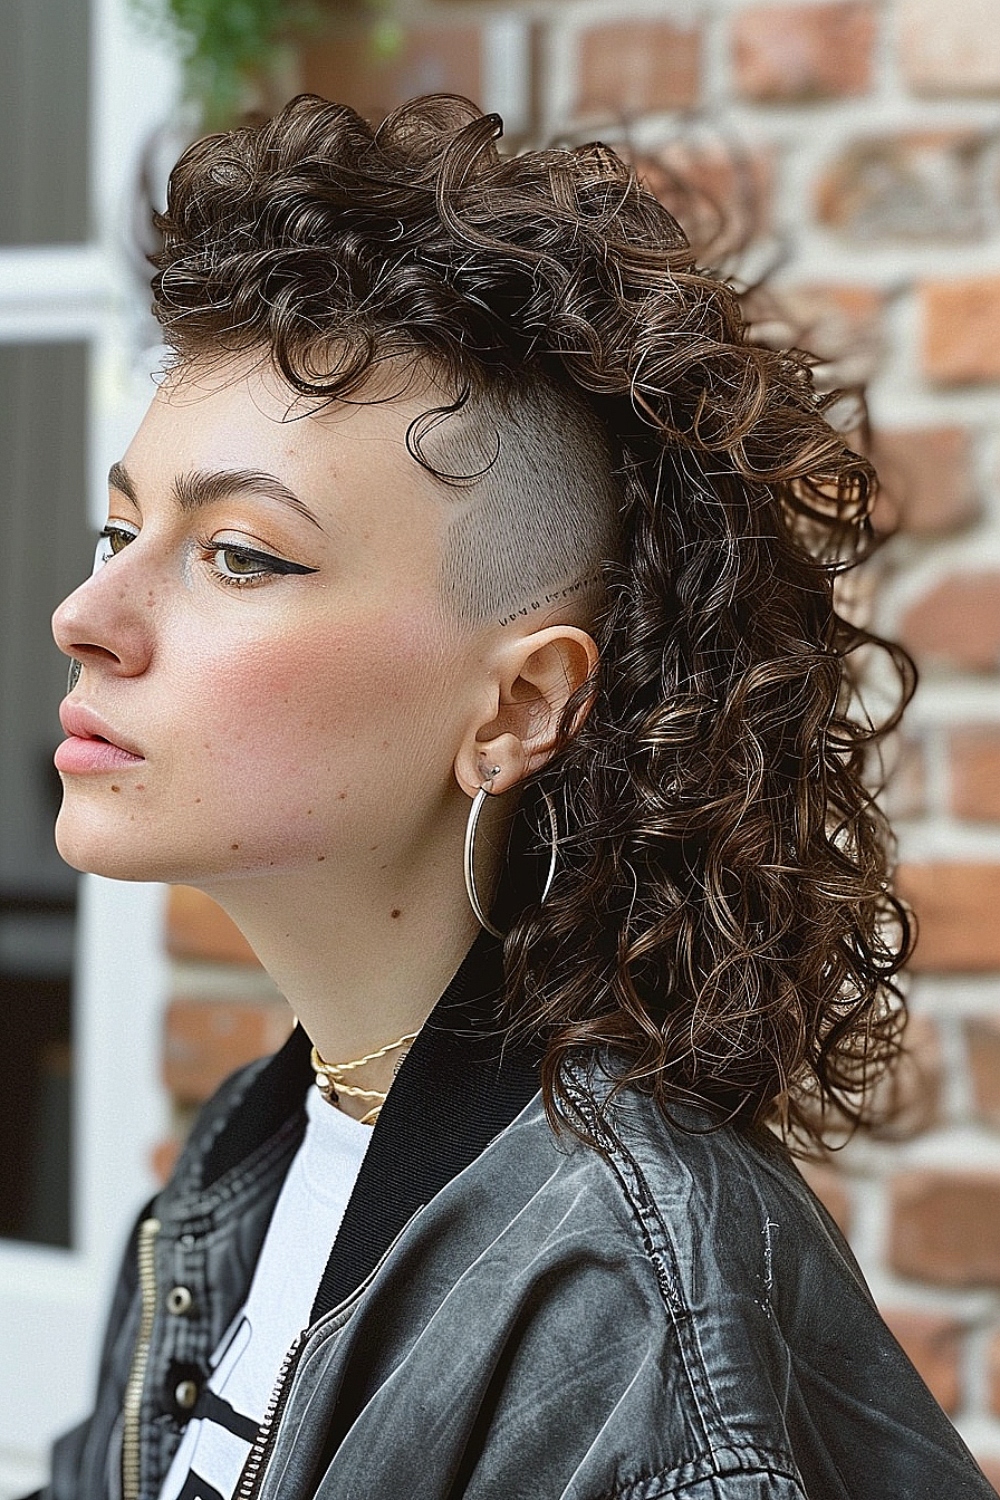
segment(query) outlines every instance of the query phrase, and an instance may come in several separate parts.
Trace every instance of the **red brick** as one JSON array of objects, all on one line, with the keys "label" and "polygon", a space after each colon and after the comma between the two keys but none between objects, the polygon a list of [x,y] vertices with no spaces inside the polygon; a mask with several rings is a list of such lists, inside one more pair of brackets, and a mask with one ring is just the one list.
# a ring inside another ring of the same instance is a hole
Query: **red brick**
[{"label": "red brick", "polygon": [[169,1006],[166,1017],[163,1067],[165,1084],[178,1104],[199,1103],[210,1096],[221,1081],[237,1068],[280,1047],[287,1038],[294,1022],[284,1001],[217,1000],[176,998]]},{"label": "red brick", "polygon": [[901,865],[897,882],[899,892],[916,910],[920,937],[910,967],[917,972],[983,972],[1000,968],[1000,921],[996,920],[1000,905],[1000,865],[975,862],[931,862]]},{"label": "red brick", "polygon": [[987,275],[956,280],[926,282],[919,288],[922,322],[922,362],[925,373],[933,380],[943,384],[965,384],[1000,380],[1000,275]]},{"label": "red brick", "polygon": [[574,112],[578,116],[629,117],[650,112],[690,107],[697,102],[700,90],[701,29],[657,20],[613,21],[585,29],[579,38],[578,89]]},{"label": "red brick", "polygon": [[1000,1492],[1000,1455],[980,1455],[976,1455],[976,1460],[989,1483]]},{"label": "red brick", "polygon": [[916,132],[856,141],[845,148],[829,165],[819,182],[816,208],[821,221],[857,242],[868,243],[874,238],[921,240],[964,239],[983,233],[984,223],[979,185],[980,168],[990,141],[981,133],[942,130]]},{"label": "red brick", "polygon": [[947,744],[950,770],[950,810],[961,818],[979,821],[1000,821],[1000,723],[994,726],[978,726],[953,731],[948,738]]},{"label": "red brick", "polygon": [[923,747],[917,740],[901,736],[886,748],[885,771],[887,782],[879,800],[891,819],[908,819],[920,816],[926,809],[926,774]]},{"label": "red brick", "polygon": [[192,887],[173,886],[169,895],[167,919],[167,950],[175,957],[210,960],[259,966],[259,962],[248,942],[227,914],[211,899]]},{"label": "red brick", "polygon": [[1000,1174],[916,1170],[900,1174],[891,1183],[891,1214],[888,1257],[891,1268],[901,1275],[942,1285],[961,1287],[1000,1285]]},{"label": "red brick", "polygon": [[910,534],[931,536],[959,529],[979,517],[979,505],[972,472],[968,430],[957,425],[926,428],[881,429],[875,436],[872,455],[882,483],[873,518],[880,529],[889,529],[898,523]]},{"label": "red brick", "polygon": [[875,1090],[873,1102],[880,1117],[879,1133],[883,1139],[903,1140],[911,1138],[941,1122],[944,1064],[937,1027],[929,1017],[914,1014],[909,1019],[905,1034],[904,1050],[892,1071],[880,1081]]},{"label": "red brick", "polygon": [[901,59],[905,77],[914,90],[924,94],[1000,93],[1000,0],[964,0],[952,5],[941,4],[939,0],[900,0],[898,17],[901,41]]},{"label": "red brick", "polygon": [[851,1209],[848,1187],[842,1174],[833,1166],[818,1162],[803,1161],[798,1164],[805,1180],[827,1210],[845,1236],[850,1233]]},{"label": "red brick", "polygon": [[771,150],[734,147],[716,140],[699,140],[679,135],[654,151],[633,153],[632,159],[641,181],[677,219],[702,260],[715,264],[731,249],[739,249],[766,234],[771,226],[774,183],[774,159]]},{"label": "red brick", "polygon": [[966,1021],[965,1030],[969,1075],[972,1088],[974,1109],[978,1118],[993,1126],[1000,1126],[1000,1017],[981,1016]]},{"label": "red brick", "polygon": [[816,5],[768,5],[746,11],[735,17],[733,35],[736,91],[745,97],[764,102],[800,103],[818,99],[862,95],[870,89],[872,78],[872,59],[877,20],[873,8],[867,4],[835,3]]},{"label": "red brick", "polygon": [[[987,1372],[989,1380],[990,1396],[990,1405],[994,1413],[1000,1415],[1000,1328],[992,1337],[989,1347]],[[998,1478],[1000,1476],[1000,1454],[994,1460],[997,1467]]]},{"label": "red brick", "polygon": [[166,1183],[173,1170],[180,1153],[181,1145],[180,1141],[172,1136],[159,1141],[152,1149],[150,1157],[150,1165],[157,1182],[162,1185]]},{"label": "red brick", "polygon": [[482,92],[481,33],[477,26],[455,22],[434,26],[407,25],[394,36],[392,46],[379,47],[378,33],[369,28],[336,29],[304,46],[301,65],[302,88],[337,102],[348,104],[366,118],[377,119],[411,97],[432,92],[454,92],[478,101]]},{"label": "red brick", "polygon": [[934,663],[975,672],[984,672],[1000,668],[1000,572],[983,570],[948,574],[911,605],[900,622],[899,636],[922,665]]},{"label": "red brick", "polygon": [[949,1413],[955,1413],[961,1404],[960,1356],[964,1329],[962,1324],[949,1316],[902,1308],[881,1308],[882,1314],[890,1329],[942,1408]]},{"label": "red brick", "polygon": [[755,288],[745,300],[745,314],[752,325],[755,339],[775,348],[799,347],[810,351],[835,372],[835,385],[864,384],[875,372],[883,346],[883,297],[875,288],[855,284],[812,282]]}]

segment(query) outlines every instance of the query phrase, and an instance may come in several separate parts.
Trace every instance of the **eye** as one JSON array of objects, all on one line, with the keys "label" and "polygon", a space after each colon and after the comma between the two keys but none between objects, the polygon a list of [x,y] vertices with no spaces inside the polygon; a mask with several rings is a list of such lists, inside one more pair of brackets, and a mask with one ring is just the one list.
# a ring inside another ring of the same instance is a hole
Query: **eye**
[{"label": "eye", "polygon": [[232,546],[219,546],[213,549],[213,556],[218,570],[222,576],[248,578],[264,575],[273,570],[269,565],[272,561],[263,554],[252,553]]},{"label": "eye", "polygon": [[99,534],[95,550],[93,570],[95,572],[115,555],[122,551],[138,535],[138,531],[129,528],[122,524],[107,524]]},{"label": "eye", "polygon": [[255,549],[215,541],[203,543],[203,554],[220,582],[235,587],[244,587],[262,583],[275,576],[309,574],[316,570]]}]

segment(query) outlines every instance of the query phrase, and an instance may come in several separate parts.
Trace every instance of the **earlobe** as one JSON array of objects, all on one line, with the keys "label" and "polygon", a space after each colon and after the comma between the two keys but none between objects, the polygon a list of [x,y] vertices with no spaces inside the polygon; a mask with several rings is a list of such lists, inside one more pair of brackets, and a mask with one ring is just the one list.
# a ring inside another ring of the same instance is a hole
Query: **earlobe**
[{"label": "earlobe", "polygon": [[477,736],[461,749],[455,763],[455,775],[464,791],[472,798],[483,786],[490,794],[500,795],[523,779],[529,769],[523,743],[517,735],[511,732],[499,732],[485,737]]}]

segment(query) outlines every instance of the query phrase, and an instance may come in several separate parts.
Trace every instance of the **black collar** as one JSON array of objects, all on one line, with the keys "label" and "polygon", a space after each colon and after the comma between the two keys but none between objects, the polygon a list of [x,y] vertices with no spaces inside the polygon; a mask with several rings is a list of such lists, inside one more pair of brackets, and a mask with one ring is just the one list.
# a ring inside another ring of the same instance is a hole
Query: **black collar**
[{"label": "black collar", "polygon": [[[485,931],[476,939],[409,1051],[379,1117],[316,1296],[311,1322],[329,1311],[350,1294],[370,1272],[409,1218],[483,1151],[538,1091],[540,1051],[508,1042],[498,1012],[503,985],[502,945]],[[310,1040],[299,1025],[281,1050],[257,1076],[205,1159],[202,1182],[209,1184],[262,1145],[302,1102],[313,1075],[309,1062]]]}]

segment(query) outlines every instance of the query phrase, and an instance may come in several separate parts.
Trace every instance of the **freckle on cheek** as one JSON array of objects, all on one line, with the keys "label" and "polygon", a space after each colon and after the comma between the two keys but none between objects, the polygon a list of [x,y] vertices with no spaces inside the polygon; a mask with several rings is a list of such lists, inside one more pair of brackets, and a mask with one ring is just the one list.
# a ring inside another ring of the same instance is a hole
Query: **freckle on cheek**
[{"label": "freckle on cheek", "polygon": [[396,908],[391,911],[391,917],[394,919],[400,917],[401,913],[401,909]]},{"label": "freckle on cheek", "polygon": [[135,784],[135,790],[138,792],[145,791],[145,784]]},{"label": "freckle on cheek", "polygon": [[119,793],[121,789],[119,785],[111,784],[111,791],[114,793]]},{"label": "freckle on cheek", "polygon": [[238,850],[240,847],[239,843],[232,843],[230,847],[234,851]]},{"label": "freckle on cheek", "polygon": [[323,855],[319,855],[317,858],[317,862],[324,862],[327,856]]}]

